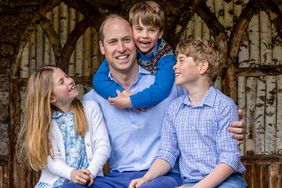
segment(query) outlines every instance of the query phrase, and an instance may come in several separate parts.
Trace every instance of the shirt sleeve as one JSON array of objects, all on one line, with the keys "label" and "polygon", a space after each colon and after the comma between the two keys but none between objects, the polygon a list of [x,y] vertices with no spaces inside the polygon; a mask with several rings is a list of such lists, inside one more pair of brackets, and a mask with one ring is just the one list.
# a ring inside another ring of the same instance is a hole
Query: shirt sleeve
[{"label": "shirt sleeve", "polygon": [[238,171],[240,164],[240,151],[237,144],[236,140],[232,138],[231,134],[227,131],[228,126],[229,126],[232,121],[236,121],[239,119],[237,111],[237,108],[234,102],[231,99],[227,101],[225,100],[221,105],[220,111],[217,115],[219,124],[218,125],[218,130],[216,138],[216,142],[217,150],[219,154],[219,163],[222,163],[226,164],[231,167],[234,171]]},{"label": "shirt sleeve", "polygon": [[174,72],[173,67],[176,61],[175,56],[173,55],[167,55],[160,58],[160,59],[157,63],[157,71],[155,76],[155,80],[154,84],[150,86],[150,87],[139,92],[134,95],[131,95],[130,97],[133,109],[134,108],[148,108],[156,105],[168,97],[174,82]]},{"label": "shirt sleeve", "polygon": [[110,144],[108,133],[103,117],[102,113],[99,106],[96,102],[92,101],[85,106],[88,108],[89,114],[88,118],[89,126],[91,126],[92,127],[88,129],[93,133],[90,134],[91,144],[93,152],[93,156],[90,159],[88,168],[95,178],[99,172],[102,171],[103,167],[107,160],[110,156],[111,149]]},{"label": "shirt sleeve", "polygon": [[104,98],[107,99],[110,97],[115,97],[117,96],[116,91],[117,90],[123,91],[124,89],[119,85],[115,82],[109,78],[109,70],[110,72],[106,59],[103,59],[103,60],[99,68],[95,74],[93,76],[92,81],[92,85],[96,92]]},{"label": "shirt sleeve", "polygon": [[157,154],[157,156],[156,158],[165,160],[166,161],[170,164],[171,168],[173,168],[175,164],[176,160],[177,160],[180,154],[180,151],[178,146],[176,133],[175,128],[173,124],[173,117],[171,113],[171,111],[176,110],[173,105],[170,105],[169,109],[165,116],[162,128],[161,135],[160,148]]}]

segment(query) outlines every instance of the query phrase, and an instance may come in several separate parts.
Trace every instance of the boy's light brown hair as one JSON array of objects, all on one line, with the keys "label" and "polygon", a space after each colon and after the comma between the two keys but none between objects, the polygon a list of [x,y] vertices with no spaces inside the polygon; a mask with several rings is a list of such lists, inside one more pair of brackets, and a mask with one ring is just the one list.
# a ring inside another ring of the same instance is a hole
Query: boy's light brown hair
[{"label": "boy's light brown hair", "polygon": [[165,27],[165,15],[163,10],[160,6],[160,5],[153,1],[145,1],[143,2],[138,2],[132,6],[132,7],[129,12],[129,21],[131,25],[135,24],[139,24],[141,23],[146,26],[151,26],[158,27],[161,32],[163,32]]},{"label": "boy's light brown hair", "polygon": [[197,63],[205,60],[208,62],[209,66],[207,73],[213,83],[220,74],[223,66],[223,58],[222,54],[217,48],[214,42],[210,41],[209,42],[205,40],[199,39],[188,39],[186,40],[180,41],[177,46],[175,51],[176,55],[181,54],[183,54],[188,57],[192,57],[195,63],[197,64]]}]

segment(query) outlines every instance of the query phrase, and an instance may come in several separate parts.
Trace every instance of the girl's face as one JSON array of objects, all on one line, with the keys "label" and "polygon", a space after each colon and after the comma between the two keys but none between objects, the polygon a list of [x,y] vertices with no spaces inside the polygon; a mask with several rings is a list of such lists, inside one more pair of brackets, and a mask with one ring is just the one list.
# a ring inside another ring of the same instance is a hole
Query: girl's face
[{"label": "girl's face", "polygon": [[55,68],[53,74],[53,92],[51,98],[51,104],[52,104],[61,110],[65,112],[68,111],[70,111],[71,104],[74,99],[78,96],[78,92],[73,79],[72,78],[67,76],[61,69],[57,68]]}]

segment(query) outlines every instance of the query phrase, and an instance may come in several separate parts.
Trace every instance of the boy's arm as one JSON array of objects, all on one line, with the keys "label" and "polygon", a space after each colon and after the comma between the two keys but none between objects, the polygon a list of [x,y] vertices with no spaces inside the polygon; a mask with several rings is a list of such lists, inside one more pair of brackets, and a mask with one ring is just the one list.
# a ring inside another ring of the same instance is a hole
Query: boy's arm
[{"label": "boy's arm", "polygon": [[108,75],[110,70],[109,69],[106,59],[103,59],[103,60],[99,68],[93,77],[92,84],[93,87],[96,92],[104,98],[107,99],[111,96],[112,97],[117,97],[116,90],[118,90],[122,91],[123,89],[122,87],[110,79]]},{"label": "boy's arm", "polygon": [[141,186],[142,184],[147,183],[156,178],[164,175],[170,171],[171,167],[169,163],[162,159],[156,159],[153,163],[152,165],[146,174],[141,178],[133,180],[130,183],[129,188],[135,188]]},{"label": "boy's arm", "polygon": [[202,188],[210,188],[215,187],[221,183],[235,171],[240,169],[240,152],[237,144],[235,140],[231,137],[230,133],[226,130],[231,121],[238,120],[237,108],[233,101],[229,101],[221,104],[220,112],[217,113],[218,125],[218,132],[216,136],[216,148],[219,154],[219,164],[211,173],[193,187],[198,188],[198,187]]},{"label": "boy's arm", "polygon": [[223,164],[220,164],[208,175],[202,180],[192,187],[195,188],[211,188],[215,187],[221,183],[235,171],[230,167],[228,165],[221,163]]},{"label": "boy's arm", "polygon": [[148,108],[154,106],[164,100],[169,94],[173,85],[174,81],[174,72],[173,67],[176,61],[175,56],[173,55],[166,55],[159,59],[157,63],[157,71],[155,76],[155,80],[154,84],[147,88],[135,94],[130,96],[131,101],[133,109],[134,108]]},{"label": "boy's arm", "polygon": [[180,154],[179,147],[178,149],[177,139],[174,126],[173,125],[173,112],[176,110],[172,103],[168,109],[168,110],[165,115],[161,133],[161,137],[159,149],[156,160],[154,162],[147,173],[141,178],[132,181],[130,184],[129,188],[134,188],[139,186],[150,181],[159,176],[165,175],[174,165]]}]

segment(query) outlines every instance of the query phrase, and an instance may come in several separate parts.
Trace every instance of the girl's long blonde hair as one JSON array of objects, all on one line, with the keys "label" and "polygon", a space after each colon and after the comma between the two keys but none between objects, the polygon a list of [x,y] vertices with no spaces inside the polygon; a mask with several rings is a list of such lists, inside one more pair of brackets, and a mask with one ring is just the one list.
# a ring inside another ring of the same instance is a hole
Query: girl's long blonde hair
[{"label": "girl's long blonde hair", "polygon": [[[51,114],[54,107],[51,106],[50,99],[52,94],[53,88],[53,72],[57,67],[52,66],[48,65],[41,68],[36,72],[32,74],[28,82],[26,90],[27,91],[26,106],[26,114],[24,124],[22,130],[24,141],[23,146],[23,150],[32,169],[37,171],[42,169],[46,166],[47,160],[48,155],[52,156],[52,148],[49,135],[51,130],[52,122]],[[72,103],[72,111],[74,112],[76,132],[81,136],[84,136],[88,128],[86,117],[81,103],[78,99],[74,99]]]}]

